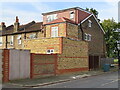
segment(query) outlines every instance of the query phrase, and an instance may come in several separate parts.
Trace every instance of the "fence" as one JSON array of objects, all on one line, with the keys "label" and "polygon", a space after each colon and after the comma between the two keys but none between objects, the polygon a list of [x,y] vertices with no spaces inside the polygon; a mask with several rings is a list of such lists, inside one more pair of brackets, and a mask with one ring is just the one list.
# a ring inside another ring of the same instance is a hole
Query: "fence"
[{"label": "fence", "polygon": [[114,62],[114,58],[101,58],[100,63],[100,67],[101,67],[105,64],[113,64]]}]

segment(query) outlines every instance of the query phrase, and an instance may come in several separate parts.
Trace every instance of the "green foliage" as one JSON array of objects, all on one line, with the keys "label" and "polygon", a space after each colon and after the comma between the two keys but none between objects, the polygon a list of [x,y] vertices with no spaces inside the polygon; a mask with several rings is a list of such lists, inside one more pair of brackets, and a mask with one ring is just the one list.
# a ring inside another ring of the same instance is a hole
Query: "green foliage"
[{"label": "green foliage", "polygon": [[120,33],[116,32],[116,28],[117,30],[119,26],[120,28],[120,24],[117,23],[113,20],[115,19],[107,19],[109,20],[104,20],[101,25],[102,25],[102,26],[105,31],[105,37],[107,52],[107,56],[110,57],[116,57],[116,53],[115,50],[116,46],[115,45],[116,41],[120,40],[119,34]]},{"label": "green foliage", "polygon": [[91,9],[87,8],[85,10],[90,12],[93,13],[97,18],[98,16],[98,11],[96,9],[90,8]]}]

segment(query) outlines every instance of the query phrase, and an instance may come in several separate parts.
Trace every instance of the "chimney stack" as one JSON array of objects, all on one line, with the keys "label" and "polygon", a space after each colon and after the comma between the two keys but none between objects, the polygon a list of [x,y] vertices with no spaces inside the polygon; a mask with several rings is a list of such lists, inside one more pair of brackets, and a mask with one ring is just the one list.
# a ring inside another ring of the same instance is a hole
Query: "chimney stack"
[{"label": "chimney stack", "polygon": [[16,18],[14,25],[14,32],[17,32],[19,29],[19,20],[17,15]]},{"label": "chimney stack", "polygon": [[5,22],[1,22],[0,29],[0,31],[2,31],[6,29],[6,27]]}]

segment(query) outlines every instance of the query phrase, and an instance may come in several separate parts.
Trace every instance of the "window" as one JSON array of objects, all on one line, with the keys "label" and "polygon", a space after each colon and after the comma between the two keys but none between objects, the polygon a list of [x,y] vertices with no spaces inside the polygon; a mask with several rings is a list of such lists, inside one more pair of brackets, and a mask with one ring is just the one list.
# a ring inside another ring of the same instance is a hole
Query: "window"
[{"label": "window", "polygon": [[72,11],[70,11],[70,19],[73,19],[74,17],[74,12]]},{"label": "window", "polygon": [[47,54],[51,54],[54,53],[54,49],[48,49],[47,52]]},{"label": "window", "polygon": [[52,27],[51,30],[51,37],[58,37],[58,27]]},{"label": "window", "polygon": [[48,15],[47,18],[47,22],[53,21],[53,20],[57,19],[57,14],[51,14],[53,15]]},{"label": "window", "polygon": [[18,44],[22,44],[21,35],[18,35],[17,40],[18,38]]},{"label": "window", "polygon": [[0,46],[2,46],[2,37],[0,37]]},{"label": "window", "polygon": [[88,20],[88,27],[92,27],[92,21],[90,20]]},{"label": "window", "polygon": [[32,34],[28,37],[31,39],[33,39],[37,38],[37,35],[36,34]]},{"label": "window", "polygon": [[84,39],[85,40],[87,40],[87,34],[85,32]]},{"label": "window", "polygon": [[91,35],[90,34],[86,34],[85,32],[84,40],[89,41],[91,41]]},{"label": "window", "polygon": [[14,40],[14,36],[11,36],[10,41],[10,45],[13,45]]}]

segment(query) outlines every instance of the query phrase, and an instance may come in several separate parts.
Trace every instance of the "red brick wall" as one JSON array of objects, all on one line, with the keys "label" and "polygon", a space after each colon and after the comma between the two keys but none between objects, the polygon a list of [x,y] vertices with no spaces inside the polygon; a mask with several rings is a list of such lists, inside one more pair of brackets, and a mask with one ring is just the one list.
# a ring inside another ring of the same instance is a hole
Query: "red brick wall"
[{"label": "red brick wall", "polygon": [[4,51],[3,49],[3,82],[8,82],[9,80],[9,50],[5,49]]},{"label": "red brick wall", "polygon": [[[58,18],[65,17],[69,19],[70,17],[70,11],[74,11],[75,15],[76,14],[76,10],[74,9],[70,10],[64,11],[63,12],[51,13],[52,14],[57,14],[57,16]],[[46,24],[47,22],[46,23],[47,19],[47,15],[44,15],[43,18],[43,24]],[[74,15],[74,19],[71,20],[76,21],[76,17]],[[49,13],[49,15],[50,15],[50,14]]]}]

